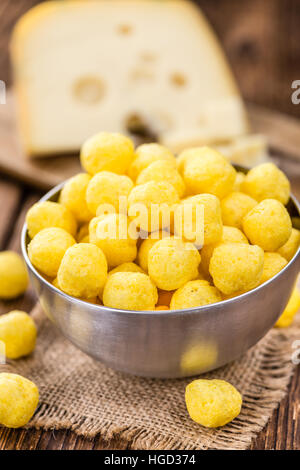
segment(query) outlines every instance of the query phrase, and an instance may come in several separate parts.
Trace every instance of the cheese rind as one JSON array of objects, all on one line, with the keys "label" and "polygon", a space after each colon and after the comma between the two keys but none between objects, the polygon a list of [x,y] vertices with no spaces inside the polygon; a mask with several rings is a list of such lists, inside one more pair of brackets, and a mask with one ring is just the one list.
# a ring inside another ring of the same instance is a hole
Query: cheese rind
[{"label": "cheese rind", "polygon": [[159,141],[176,151],[184,144],[202,144],[229,140],[247,132],[248,128],[243,104],[234,80],[218,42],[202,14],[194,5],[184,1],[155,2],[150,0],[78,1],[45,2],[29,11],[16,25],[12,41],[12,60],[19,105],[19,116],[21,132],[27,153],[34,156],[78,151],[83,141],[98,131],[129,133],[128,122],[135,113],[157,137]]}]

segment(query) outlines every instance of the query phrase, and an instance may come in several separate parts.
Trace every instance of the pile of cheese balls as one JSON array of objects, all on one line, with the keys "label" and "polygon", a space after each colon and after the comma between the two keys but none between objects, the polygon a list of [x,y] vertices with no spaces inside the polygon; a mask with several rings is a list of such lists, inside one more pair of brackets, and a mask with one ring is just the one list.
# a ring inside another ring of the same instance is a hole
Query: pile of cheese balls
[{"label": "pile of cheese balls", "polygon": [[[36,203],[27,213],[28,231],[31,241],[28,247],[29,258],[38,271],[65,293],[84,300],[113,308],[142,311],[192,308],[222,301],[250,290],[265,282],[281,270],[294,255],[300,243],[300,232],[292,226],[291,218],[285,206],[290,197],[290,184],[285,175],[272,163],[264,163],[250,170],[247,175],[239,172],[216,150],[206,147],[191,148],[182,152],[177,158],[165,147],[156,143],[144,144],[135,149],[130,138],[119,134],[102,132],[85,141],[81,151],[81,163],[86,172],[78,174],[66,182],[57,202],[48,201]],[[191,239],[180,238],[172,221],[173,209],[190,204],[194,212],[200,204],[204,209],[204,242],[200,250]],[[153,205],[169,208],[171,223],[165,227],[163,217],[158,217],[150,233],[148,219],[137,222],[140,233],[147,234],[147,239],[132,237],[129,229],[125,236],[121,228],[136,220],[132,215],[132,208],[138,203],[148,208],[150,218]],[[127,212],[120,210],[120,199],[126,202]],[[102,212],[105,204],[114,210],[107,213]],[[106,236],[113,227],[117,236]]]},{"label": "pile of cheese balls", "polygon": [[[285,207],[290,197],[290,184],[284,174],[272,163],[265,163],[250,170],[247,175],[236,171],[220,153],[208,147],[191,148],[182,152],[177,158],[166,148],[158,144],[144,144],[135,149],[130,139],[122,135],[113,133],[100,133],[89,139],[82,147],[81,160],[84,171],[66,182],[57,202],[48,201],[36,203],[29,211],[26,217],[29,237],[28,254],[32,263],[41,274],[58,289],[79,299],[113,308],[142,311],[193,308],[222,301],[248,291],[270,279],[284,267],[297,251],[300,241],[300,232],[295,228]],[[192,381],[186,388],[186,405],[191,418],[204,426],[217,427],[225,425],[240,413],[243,398],[232,385],[222,380],[201,380]],[[37,387],[27,379],[15,374],[0,373],[0,424],[10,427],[21,427],[30,420],[38,404],[39,396]],[[34,321],[24,312],[14,311],[0,317],[0,341],[5,344],[7,358],[14,359],[30,354],[35,346],[37,330]],[[3,251],[0,255],[0,298],[9,299],[23,294],[29,280],[23,262],[17,254]],[[192,226],[199,206],[204,207],[204,244],[199,248],[195,240],[178,236],[178,228],[185,223],[184,210],[179,225],[174,223],[175,208],[184,208],[188,203],[192,209]],[[289,325],[300,305],[300,293],[296,289],[276,326],[284,327]],[[153,205],[169,210],[170,223],[166,225],[163,217],[156,218],[156,223],[149,228]],[[148,209],[147,217],[143,220],[133,217],[133,207],[140,203]],[[133,236],[129,229],[131,221],[136,224],[140,237]],[[126,213],[120,206],[126,200]],[[105,205],[110,206],[110,211],[102,212]],[[115,237],[108,236],[112,228]]]}]

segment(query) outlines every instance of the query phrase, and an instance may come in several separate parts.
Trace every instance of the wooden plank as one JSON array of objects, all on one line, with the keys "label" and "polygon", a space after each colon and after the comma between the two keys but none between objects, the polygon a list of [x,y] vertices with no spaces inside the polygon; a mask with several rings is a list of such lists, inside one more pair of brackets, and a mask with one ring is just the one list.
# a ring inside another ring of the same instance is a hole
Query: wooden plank
[{"label": "wooden plank", "polygon": [[10,181],[1,177],[0,182],[0,250],[3,250],[5,245],[6,240],[10,234],[12,228],[12,224],[20,203],[22,192],[21,188]]}]

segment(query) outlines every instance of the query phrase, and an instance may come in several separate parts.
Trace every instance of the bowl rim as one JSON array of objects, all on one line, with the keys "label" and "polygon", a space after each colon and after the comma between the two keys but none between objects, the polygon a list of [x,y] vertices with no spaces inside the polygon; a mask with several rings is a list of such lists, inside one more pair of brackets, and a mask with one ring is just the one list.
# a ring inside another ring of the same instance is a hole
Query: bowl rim
[{"label": "bowl rim", "polygon": [[[284,268],[271,278],[264,283],[251,290],[230,299],[226,299],[218,302],[197,307],[173,310],[144,310],[138,311],[113,308],[91,303],[69,295],[57,288],[39,273],[37,269],[33,266],[28,256],[26,238],[28,234],[26,220],[21,230],[21,247],[23,258],[24,258],[28,269],[38,278],[40,282],[70,302],[77,303],[97,309],[100,311],[105,311],[109,310],[113,313],[118,314],[118,313],[130,315],[158,315],[163,316],[168,315],[195,314],[206,312],[215,309],[216,307],[221,308],[225,304],[238,302],[242,299],[243,300],[263,289],[284,274],[297,260],[300,254],[300,245],[294,255]],[[36,202],[42,202],[47,201],[57,194],[65,184],[67,180],[65,180],[54,187],[50,190],[41,198]],[[297,210],[299,217],[300,215],[300,203],[291,192],[290,198]],[[239,170],[249,170],[239,165],[234,165]]]}]

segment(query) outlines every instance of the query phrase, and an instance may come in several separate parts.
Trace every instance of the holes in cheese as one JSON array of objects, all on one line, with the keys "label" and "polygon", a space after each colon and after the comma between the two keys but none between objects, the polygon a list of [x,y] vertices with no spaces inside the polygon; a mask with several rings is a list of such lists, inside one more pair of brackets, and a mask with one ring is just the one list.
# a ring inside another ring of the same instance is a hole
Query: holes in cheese
[{"label": "holes in cheese", "polygon": [[156,61],[157,57],[155,53],[150,51],[142,51],[140,55],[140,59],[145,62],[152,62]]},{"label": "holes in cheese", "polygon": [[104,97],[105,93],[105,84],[103,80],[98,77],[86,76],[87,77],[82,77],[78,79],[74,82],[72,91],[75,98],[83,103],[88,104],[94,104],[98,103]]},{"label": "holes in cheese", "polygon": [[187,81],[187,79],[184,74],[183,74],[179,72],[174,72],[176,73],[172,73],[170,77],[170,80],[172,84],[178,87],[182,87],[186,85]]},{"label": "holes in cheese", "polygon": [[124,35],[128,35],[132,33],[133,31],[133,27],[131,25],[127,24],[120,24],[117,29],[118,33]]}]

